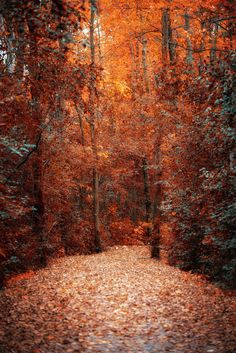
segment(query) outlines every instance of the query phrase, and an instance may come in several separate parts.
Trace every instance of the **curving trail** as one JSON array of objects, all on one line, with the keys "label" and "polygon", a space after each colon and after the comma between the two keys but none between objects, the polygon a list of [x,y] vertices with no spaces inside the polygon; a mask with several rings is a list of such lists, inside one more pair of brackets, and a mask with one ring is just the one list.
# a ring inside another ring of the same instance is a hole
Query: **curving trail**
[{"label": "curving trail", "polygon": [[111,248],[103,254],[84,256],[72,256],[54,261],[50,267],[39,271],[30,278],[10,283],[7,289],[0,293],[0,304],[2,315],[0,323],[0,353],[6,353],[155,353],[199,353],[209,352],[224,353],[232,353],[236,351],[236,328],[233,324],[235,320],[236,299],[198,276],[187,273],[150,259],[147,247],[123,247]]}]

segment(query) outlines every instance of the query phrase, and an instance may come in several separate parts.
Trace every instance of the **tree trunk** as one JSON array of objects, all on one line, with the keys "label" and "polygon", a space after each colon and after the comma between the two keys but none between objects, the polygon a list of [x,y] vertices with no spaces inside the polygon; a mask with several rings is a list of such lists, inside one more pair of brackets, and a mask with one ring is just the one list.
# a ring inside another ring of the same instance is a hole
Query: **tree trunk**
[{"label": "tree trunk", "polygon": [[[160,234],[161,214],[160,210],[162,198],[162,188],[160,183],[159,183],[156,186],[154,197],[152,213],[152,221],[154,230],[153,233],[151,246],[151,257],[156,258],[160,258]],[[159,181],[160,182],[161,176],[160,165],[160,155],[161,155],[160,151],[161,141],[158,141],[156,148],[156,154],[155,163],[158,167],[155,179],[155,182]]]},{"label": "tree trunk", "polygon": [[202,52],[204,52],[205,48],[206,37],[205,24],[204,22],[201,22],[201,29],[203,34],[202,35],[200,48],[200,52],[199,67],[199,74],[201,75],[203,73],[204,67],[204,62]]},{"label": "tree trunk", "polygon": [[186,61],[189,66],[193,66],[193,60],[194,62],[193,56],[193,52],[191,39],[190,35],[191,37],[190,21],[190,17],[188,13],[186,12],[184,16],[185,24],[185,29],[187,33],[186,43],[187,47],[187,50]]},{"label": "tree trunk", "polygon": [[211,64],[214,65],[216,61],[217,44],[218,29],[218,25],[219,24],[215,23],[213,24],[213,28],[211,32],[211,43],[210,60]]},{"label": "tree trunk", "polygon": [[102,64],[103,59],[102,56],[102,51],[101,36],[101,32],[100,19],[98,15],[97,21],[97,25],[98,41],[98,46],[99,62],[101,66]]},{"label": "tree trunk", "polygon": [[81,109],[76,105],[78,104],[75,104],[76,111],[78,115],[80,128],[81,136],[81,143],[84,147],[85,145],[85,137],[83,123],[82,115],[83,113]]},{"label": "tree trunk", "polygon": [[149,92],[148,74],[147,55],[147,39],[143,30],[143,24],[144,20],[143,13],[143,9],[142,0],[136,0],[136,13],[139,18],[140,29],[140,33],[142,48],[141,47],[142,55],[142,78],[144,90],[144,92]]},{"label": "tree trunk", "polygon": [[63,247],[65,254],[67,254],[69,253],[68,242],[68,237],[66,224],[68,223],[68,218],[64,213],[62,210],[59,215],[59,225],[61,237],[61,243]]},{"label": "tree trunk", "polygon": [[[46,265],[46,255],[44,251],[44,205],[42,187],[42,172],[43,168],[42,163],[42,142],[40,142],[37,149],[34,160],[33,165],[33,194],[35,201],[35,210],[33,213],[33,234],[37,237],[39,244],[39,258],[41,265]],[[41,112],[40,99],[40,95],[41,91],[39,85],[40,69],[39,62],[38,45],[36,37],[36,30],[34,24],[29,17],[27,19],[28,26],[29,30],[30,46],[31,61],[29,65],[29,73],[31,77],[32,82],[31,87],[32,111],[33,120],[35,125],[36,132],[39,136],[42,132],[41,127],[43,121]]]},{"label": "tree trunk", "polygon": [[39,248],[39,260],[41,265],[44,266],[46,265],[46,255],[44,249],[45,246],[44,241],[45,241],[44,236],[44,205],[42,187],[42,151],[40,145],[36,153],[36,157],[33,163],[33,177],[34,181],[33,186],[33,193],[35,202],[34,207],[35,209],[33,213],[33,228],[32,226],[33,235],[37,237],[40,245]]},{"label": "tree trunk", "polygon": [[168,8],[167,8],[163,10],[162,17],[162,59],[163,63],[167,63],[174,64],[175,58],[175,47],[173,41],[173,37],[171,23],[170,12]]},{"label": "tree trunk", "polygon": [[152,226],[151,221],[152,223],[151,210],[151,200],[149,184],[148,165],[147,159],[146,155],[142,160],[142,166],[144,185],[145,203],[145,207],[146,213],[145,218],[145,222],[148,223],[147,228],[146,235],[149,239],[151,237],[152,233]]},{"label": "tree trunk", "polygon": [[94,34],[95,14],[97,10],[96,4],[96,0],[90,0],[90,10],[91,14],[90,21],[90,50],[92,70],[90,80],[90,111],[91,115],[90,119],[90,124],[91,140],[93,152],[94,162],[92,173],[93,173],[93,208],[94,230],[94,239],[95,251],[98,253],[102,251],[101,241],[100,234],[99,205],[99,177],[97,167],[98,156],[97,153],[96,135],[95,122],[95,75],[94,71],[95,61],[95,43]]},{"label": "tree trunk", "polygon": [[142,39],[142,60],[143,74],[143,78],[145,90],[148,94],[149,91],[148,76],[147,56],[147,39],[146,39],[143,34]]},{"label": "tree trunk", "polygon": [[94,210],[94,216],[95,238],[94,236],[95,244],[95,249],[97,253],[101,252],[102,250],[100,234],[100,227],[99,210],[100,212],[99,205],[100,207],[99,200],[99,179],[98,172],[96,167],[94,167],[93,170],[93,190]]},{"label": "tree trunk", "polygon": [[132,44],[133,43],[130,43],[130,47],[131,63],[131,86],[132,96],[132,100],[135,100],[135,96],[136,80],[136,62],[135,57],[134,48]]},{"label": "tree trunk", "polygon": [[12,19],[9,19],[7,16],[5,19],[7,30],[9,34],[6,37],[5,35],[6,49],[6,59],[5,63],[6,63],[7,70],[9,73],[13,73],[14,71],[15,58],[14,49],[14,44],[13,44],[16,39],[16,38],[12,22]]}]

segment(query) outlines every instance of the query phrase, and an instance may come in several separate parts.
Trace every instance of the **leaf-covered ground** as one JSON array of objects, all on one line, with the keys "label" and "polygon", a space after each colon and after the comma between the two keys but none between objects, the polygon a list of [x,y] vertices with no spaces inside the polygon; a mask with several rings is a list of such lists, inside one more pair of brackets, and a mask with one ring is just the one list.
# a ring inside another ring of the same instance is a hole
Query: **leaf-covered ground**
[{"label": "leaf-covered ground", "polygon": [[161,352],[182,353],[203,352],[232,353],[236,351],[236,332],[235,319],[236,299],[198,276],[185,273],[149,258],[149,253],[147,247],[118,247],[97,255],[68,257],[57,260],[47,268],[39,271],[28,278],[9,283],[8,287],[0,295],[0,303],[2,315],[0,331],[1,353],[60,353],[64,352],[73,353],[156,353]]}]

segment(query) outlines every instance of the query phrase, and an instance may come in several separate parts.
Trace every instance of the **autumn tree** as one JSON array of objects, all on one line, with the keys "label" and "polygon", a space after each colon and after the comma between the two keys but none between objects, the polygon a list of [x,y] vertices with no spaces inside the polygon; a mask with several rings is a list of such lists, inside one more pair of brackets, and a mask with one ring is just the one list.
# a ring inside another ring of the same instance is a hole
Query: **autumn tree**
[{"label": "autumn tree", "polygon": [[71,38],[68,31],[68,25],[73,26],[80,18],[81,8],[70,3],[64,4],[59,1],[49,1],[42,5],[40,1],[33,4],[29,2],[19,3],[14,1],[8,2],[1,1],[2,21],[1,25],[2,35],[1,44],[2,55],[1,59],[2,77],[2,110],[4,115],[2,144],[4,153],[4,166],[2,170],[4,198],[3,199],[5,207],[2,212],[3,222],[3,230],[2,237],[6,236],[7,241],[1,240],[4,265],[7,269],[24,268],[36,264],[45,264],[46,254],[45,248],[46,244],[44,221],[45,217],[44,196],[45,182],[43,178],[44,158],[44,149],[47,133],[52,126],[51,122],[57,114],[58,102],[58,81],[65,82],[72,73],[72,67],[63,67],[67,62],[67,53]]}]

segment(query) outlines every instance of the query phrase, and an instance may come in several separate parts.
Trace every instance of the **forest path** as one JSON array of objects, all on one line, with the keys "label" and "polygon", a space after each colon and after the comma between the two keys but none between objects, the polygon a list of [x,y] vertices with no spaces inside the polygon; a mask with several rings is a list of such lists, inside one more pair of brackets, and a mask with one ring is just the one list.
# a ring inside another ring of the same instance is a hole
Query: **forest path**
[{"label": "forest path", "polygon": [[236,352],[236,329],[233,325],[236,300],[198,276],[186,273],[149,258],[149,250],[145,247],[123,247],[115,247],[101,254],[86,256],[73,256],[56,260],[47,268],[39,271],[30,278],[11,283],[0,295],[0,304],[3,314],[0,330],[1,353],[77,353],[156,353],[161,352],[184,353],[202,353],[206,352],[231,353]]}]

